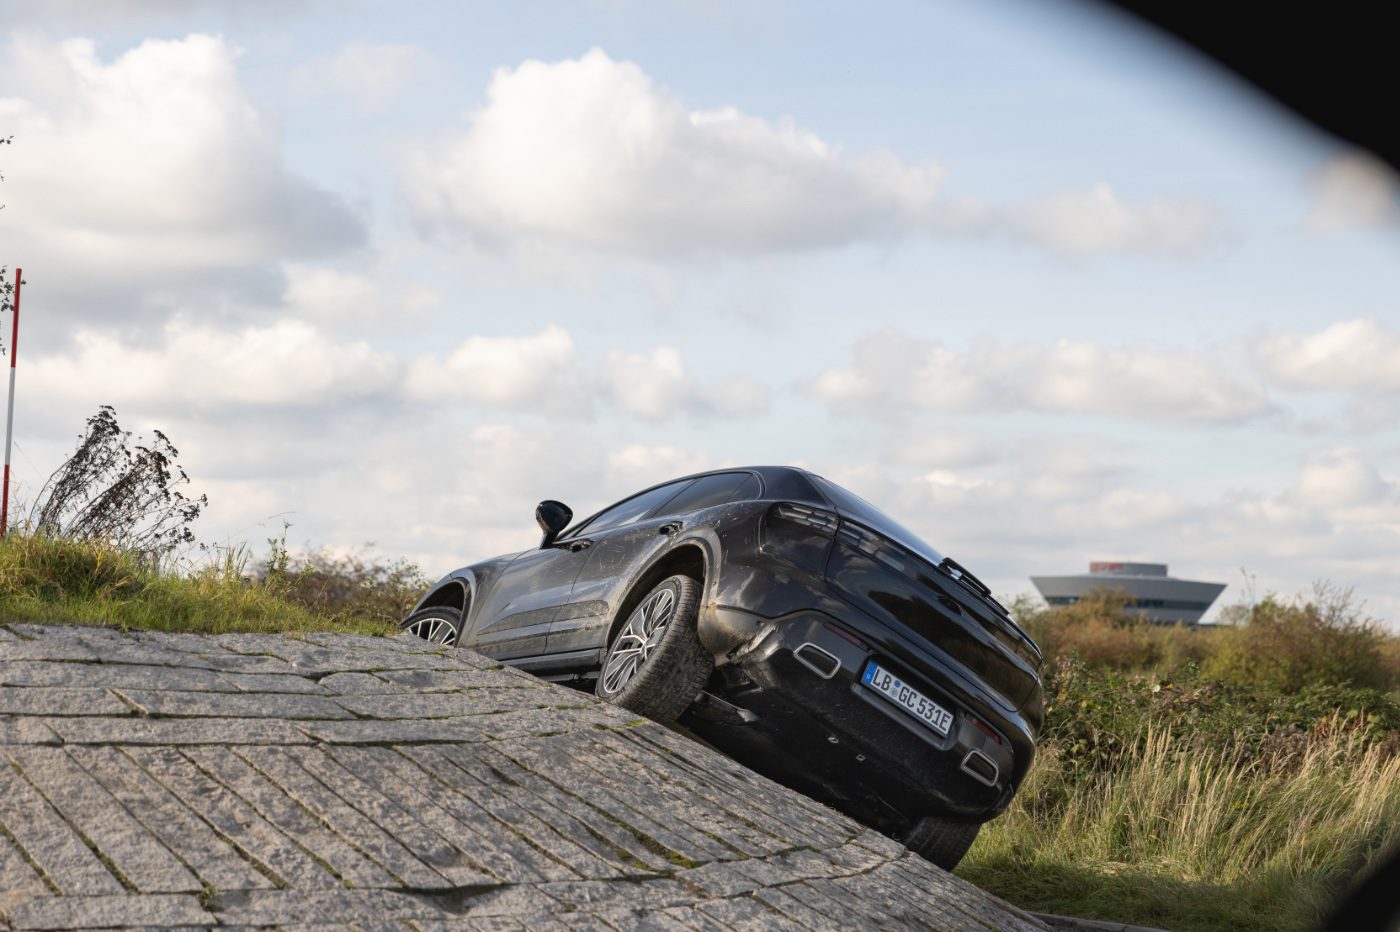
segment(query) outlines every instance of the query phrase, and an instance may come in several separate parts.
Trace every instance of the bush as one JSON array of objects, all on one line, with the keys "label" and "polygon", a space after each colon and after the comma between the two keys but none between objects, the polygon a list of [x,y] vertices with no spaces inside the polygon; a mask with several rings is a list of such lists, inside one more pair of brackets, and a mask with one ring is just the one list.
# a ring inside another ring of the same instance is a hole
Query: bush
[{"label": "bush", "polygon": [[1374,689],[1316,683],[1292,694],[1229,684],[1202,675],[1193,667],[1184,667],[1174,679],[1147,678],[1090,666],[1071,656],[1060,660],[1046,675],[1047,715],[1040,741],[1056,748],[1066,772],[1076,779],[1093,774],[1111,774],[1124,755],[1138,752],[1149,734],[1171,733],[1175,747],[1183,754],[1228,754],[1241,765],[1284,765],[1318,742],[1329,742],[1339,735],[1367,746],[1377,745],[1393,751],[1400,745],[1400,700]]},{"label": "bush", "polygon": [[1209,653],[1211,631],[1182,625],[1162,625],[1149,622],[1129,607],[1127,593],[1121,590],[1095,589],[1070,606],[1041,607],[1025,596],[1012,601],[1011,610],[1020,625],[1040,646],[1048,668],[1062,657],[1074,656],[1087,665],[1121,670],[1168,675],[1190,663],[1200,664]]},{"label": "bush", "polygon": [[192,526],[207,503],[206,496],[190,497],[180,491],[190,480],[178,463],[178,451],[163,433],[155,429],[152,441],[130,445],[132,434],[120,428],[113,408],[104,405],[87,422],[87,428],[74,454],[56,470],[41,489],[30,516],[29,528],[47,538],[67,538],[108,544],[128,555],[158,563],[180,545],[194,543]]},{"label": "bush", "polygon": [[289,556],[279,541],[272,540],[273,555],[263,569],[262,578],[277,583],[286,599],[319,615],[345,620],[356,619],[394,625],[405,616],[430,583],[417,566],[405,560],[382,561],[360,554],[336,555],[324,550],[301,556]]},{"label": "bush", "polygon": [[1326,684],[1347,684],[1376,689],[1390,688],[1396,682],[1393,670],[1388,668],[1386,652],[1388,638],[1377,621],[1363,615],[1354,603],[1352,591],[1318,583],[1311,599],[1285,600],[1271,594],[1258,603],[1227,608],[1226,617],[1234,626],[1219,631],[1220,643],[1205,664],[1205,672],[1229,683],[1286,691]]}]

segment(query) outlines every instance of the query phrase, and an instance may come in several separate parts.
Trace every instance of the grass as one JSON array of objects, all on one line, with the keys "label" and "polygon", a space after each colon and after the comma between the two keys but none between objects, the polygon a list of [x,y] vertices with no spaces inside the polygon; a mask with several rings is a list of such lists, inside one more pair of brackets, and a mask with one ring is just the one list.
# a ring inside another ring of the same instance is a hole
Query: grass
[{"label": "grass", "polygon": [[213,633],[238,632],[342,631],[382,635],[395,632],[397,617],[380,602],[371,609],[347,599],[330,609],[307,602],[304,576],[284,559],[270,562],[262,573],[250,573],[247,551],[222,551],[214,561],[180,570],[154,565],[137,554],[100,543],[12,532],[0,541],[0,618],[9,621],[82,623],[168,631]]},{"label": "grass", "polygon": [[1064,759],[1053,748],[1041,757],[1012,809],[987,827],[958,873],[1027,909],[1174,929],[1311,929],[1322,923],[1335,897],[1380,856],[1400,845],[1400,757],[1382,745],[1366,744],[1340,730],[1294,759],[1241,763],[1229,749],[1204,754],[1185,751],[1170,733],[1150,734],[1112,769],[1071,786]]}]

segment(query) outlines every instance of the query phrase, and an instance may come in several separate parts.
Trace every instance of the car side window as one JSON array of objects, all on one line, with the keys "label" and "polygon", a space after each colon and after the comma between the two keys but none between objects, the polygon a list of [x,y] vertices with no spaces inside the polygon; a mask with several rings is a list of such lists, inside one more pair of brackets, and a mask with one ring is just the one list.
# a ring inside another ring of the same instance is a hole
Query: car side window
[{"label": "car side window", "polygon": [[667,484],[640,494],[615,505],[601,513],[576,531],[569,532],[568,537],[572,537],[582,534],[594,534],[635,523],[659,506],[666,502],[696,480],[686,480]]},{"label": "car side window", "polygon": [[761,484],[756,475],[749,474],[746,479],[730,497],[728,501],[733,502],[739,502],[752,500],[758,498],[761,492]]},{"label": "car side window", "polygon": [[747,473],[724,473],[700,478],[670,501],[666,503],[663,510],[665,514],[682,514],[725,503],[734,500],[735,493],[749,482],[757,483],[753,476]]}]

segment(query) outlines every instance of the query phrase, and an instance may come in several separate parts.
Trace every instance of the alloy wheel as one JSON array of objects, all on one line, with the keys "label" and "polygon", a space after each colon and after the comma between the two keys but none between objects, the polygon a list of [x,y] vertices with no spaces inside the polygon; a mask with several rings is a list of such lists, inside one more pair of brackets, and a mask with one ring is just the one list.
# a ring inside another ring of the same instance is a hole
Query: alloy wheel
[{"label": "alloy wheel", "polygon": [[671,588],[662,588],[652,594],[635,610],[618,636],[601,675],[605,693],[616,694],[630,681],[660,642],[675,612],[676,598]]},{"label": "alloy wheel", "polygon": [[436,617],[428,617],[411,624],[407,629],[409,633],[432,643],[448,645],[455,643],[457,635],[457,627],[449,620]]}]

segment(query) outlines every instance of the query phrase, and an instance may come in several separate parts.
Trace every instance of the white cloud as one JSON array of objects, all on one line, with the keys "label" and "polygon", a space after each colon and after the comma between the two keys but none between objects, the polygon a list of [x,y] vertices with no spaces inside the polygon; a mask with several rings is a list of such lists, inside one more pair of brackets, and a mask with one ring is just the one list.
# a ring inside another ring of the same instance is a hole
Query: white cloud
[{"label": "white cloud", "polygon": [[1012,232],[1055,251],[1074,256],[1085,256],[1116,252],[1188,252],[1204,246],[1214,232],[1217,220],[1210,207],[1201,201],[1153,199],[1137,203],[1126,202],[1109,184],[1101,183],[1088,190],[1058,194],[1014,209],[1005,223]]},{"label": "white cloud", "polygon": [[886,153],[849,154],[786,121],[774,123],[728,108],[692,112],[631,62],[616,61],[597,48],[578,59],[552,63],[531,60],[495,73],[487,90],[485,106],[471,116],[468,130],[414,156],[405,182],[416,217],[426,225],[464,234],[485,245],[540,239],[598,250],[662,255],[712,251],[749,253],[829,246],[898,234],[919,225],[944,173],[935,165],[909,166]]},{"label": "white cloud", "polygon": [[362,111],[371,112],[381,110],[407,88],[438,70],[438,65],[428,52],[415,46],[403,44],[352,42],[333,53],[322,56],[293,72],[291,79],[294,87],[305,93],[316,94],[330,91],[344,95]]},{"label": "white cloud", "polygon": [[158,346],[135,346],[101,332],[83,329],[75,335],[73,352],[39,357],[26,365],[24,389],[54,405],[74,400],[95,409],[97,403],[137,408],[147,413],[247,406],[294,407],[332,404],[384,394],[398,378],[398,364],[363,341],[336,343],[303,321],[285,320],[268,325],[228,330],[177,319],[166,325]]},{"label": "white cloud", "polygon": [[238,51],[218,37],[193,35],[181,40],[147,40],[109,63],[101,60],[92,41],[77,39],[54,44],[27,37],[10,41],[1,71],[0,123],[16,142],[5,153],[7,221],[0,230],[0,250],[46,282],[51,297],[66,295],[72,314],[106,318],[120,295],[155,295],[183,286],[221,284],[224,277],[257,273],[275,276],[275,260],[336,252],[364,238],[359,224],[339,200],[289,172],[283,165],[278,132],[246,98],[234,69]]},{"label": "white cloud", "polygon": [[1322,232],[1395,225],[1400,222],[1400,178],[1390,166],[1366,151],[1352,150],[1331,159],[1320,168],[1312,179],[1312,205],[1306,221],[1311,228]]},{"label": "white cloud", "polygon": [[658,446],[639,444],[630,444],[607,456],[607,469],[608,485],[623,495],[669,479],[726,465],[701,452],[690,451],[671,446]]},{"label": "white cloud", "polygon": [[824,370],[806,387],[809,393],[841,411],[908,408],[947,412],[1033,410],[1070,414],[1105,415],[1177,422],[1236,422],[1264,416],[1274,410],[1261,388],[1230,373],[1225,366],[1186,350],[1111,349],[1096,344],[1062,340],[1052,346],[1028,343],[1006,345],[986,340],[961,353],[892,329],[869,334],[855,345],[853,366]]},{"label": "white cloud", "polygon": [[1385,503],[1400,500],[1400,487],[1382,477],[1376,468],[1355,449],[1339,448],[1315,456],[1303,465],[1297,488],[1297,498],[1303,505],[1325,508],[1379,507]]},{"label": "white cloud", "polygon": [[425,354],[414,361],[405,380],[404,395],[413,401],[444,403],[462,401],[545,414],[576,414],[592,412],[596,400],[610,402],[626,413],[646,420],[659,421],[682,415],[739,417],[760,414],[768,409],[768,388],[745,375],[710,385],[700,384],[688,373],[681,351],[669,345],[638,351],[611,349],[595,367],[582,361],[569,332],[554,324],[537,333],[526,336],[470,337],[444,358]]},{"label": "white cloud", "polygon": [[1335,323],[1318,332],[1304,335],[1290,332],[1269,335],[1260,340],[1256,355],[1266,374],[1288,388],[1349,391],[1365,394],[1400,393],[1400,331],[1390,330],[1374,318],[1361,318]]},{"label": "white cloud", "polygon": [[391,296],[384,292],[379,277],[369,274],[289,262],[285,268],[287,282],[283,299],[289,310],[327,324],[360,325],[371,322],[415,320],[421,318],[440,303],[441,295],[436,290],[420,284],[410,284],[401,288]]},{"label": "white cloud", "polygon": [[569,332],[551,325],[536,335],[521,337],[496,337],[474,336],[461,343],[445,360],[423,355],[411,365],[404,387],[406,396],[412,400],[445,403],[467,401],[508,408],[553,412],[585,412],[592,404]]},{"label": "white cloud", "polygon": [[602,370],[603,381],[612,397],[623,409],[639,417],[652,420],[662,420],[680,413],[742,415],[762,413],[768,407],[768,392],[765,386],[750,377],[738,376],[708,389],[700,385],[688,374],[680,351],[673,346],[658,346],[642,352],[614,351],[608,354]]}]

